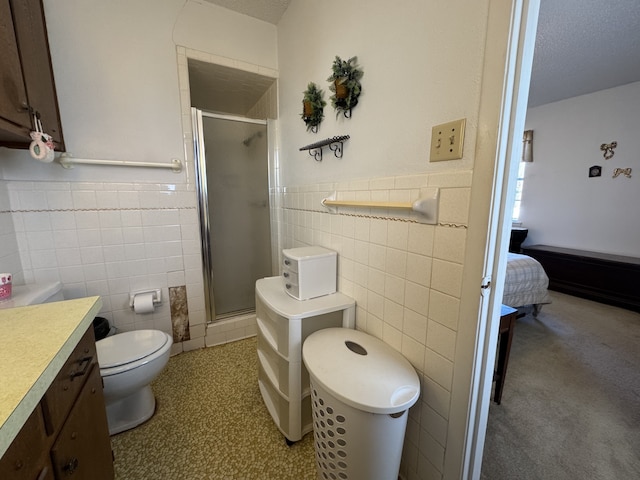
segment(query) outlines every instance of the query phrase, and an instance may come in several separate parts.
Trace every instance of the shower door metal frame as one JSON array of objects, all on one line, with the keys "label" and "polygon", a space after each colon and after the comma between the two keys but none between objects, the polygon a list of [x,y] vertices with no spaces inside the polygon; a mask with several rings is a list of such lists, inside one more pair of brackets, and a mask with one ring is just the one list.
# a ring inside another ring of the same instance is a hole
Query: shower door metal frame
[{"label": "shower door metal frame", "polygon": [[203,117],[263,125],[267,128],[267,139],[269,133],[269,129],[267,120],[254,119],[238,116],[219,114],[208,112],[192,107],[191,112],[193,133],[196,189],[198,204],[198,212],[200,223],[200,232],[203,266],[203,280],[205,304],[205,308],[208,315],[207,324],[215,322],[216,318],[214,295],[211,291],[213,284],[213,273],[211,252],[207,178],[206,159],[203,128]]}]

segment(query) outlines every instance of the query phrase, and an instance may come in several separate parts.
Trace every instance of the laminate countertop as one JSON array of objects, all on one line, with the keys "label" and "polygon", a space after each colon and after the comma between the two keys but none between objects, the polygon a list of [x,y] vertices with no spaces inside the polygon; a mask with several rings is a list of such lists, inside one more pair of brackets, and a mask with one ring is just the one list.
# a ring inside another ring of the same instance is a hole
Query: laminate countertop
[{"label": "laminate countertop", "polygon": [[99,296],[71,300],[14,308],[0,309],[0,457],[3,455],[51,384],[103,305]]}]

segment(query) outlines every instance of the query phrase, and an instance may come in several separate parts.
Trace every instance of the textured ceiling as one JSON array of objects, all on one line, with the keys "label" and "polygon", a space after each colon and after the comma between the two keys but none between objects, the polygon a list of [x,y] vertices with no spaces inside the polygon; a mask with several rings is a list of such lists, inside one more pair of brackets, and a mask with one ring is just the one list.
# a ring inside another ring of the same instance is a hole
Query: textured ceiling
[{"label": "textured ceiling", "polygon": [[[540,13],[532,73],[529,106],[536,106],[625,84],[640,81],[640,0],[541,0]],[[292,0],[206,0],[209,2],[276,25]],[[237,72],[244,78],[247,73]],[[264,88],[259,81],[257,87]]]},{"label": "textured ceiling", "polygon": [[541,0],[540,14],[534,56],[529,105],[536,106],[633,82],[640,81],[640,0]]}]

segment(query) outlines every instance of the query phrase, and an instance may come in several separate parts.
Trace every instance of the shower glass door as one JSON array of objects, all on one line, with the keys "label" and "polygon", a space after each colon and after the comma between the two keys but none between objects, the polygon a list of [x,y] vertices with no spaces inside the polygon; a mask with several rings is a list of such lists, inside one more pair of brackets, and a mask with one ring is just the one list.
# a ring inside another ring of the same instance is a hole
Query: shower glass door
[{"label": "shower glass door", "polygon": [[271,257],[267,127],[264,121],[217,115],[201,112],[201,144],[197,148],[201,222],[206,228],[208,235],[203,235],[203,246],[205,258],[205,281],[211,320],[235,315],[255,310],[255,280],[272,275]]}]

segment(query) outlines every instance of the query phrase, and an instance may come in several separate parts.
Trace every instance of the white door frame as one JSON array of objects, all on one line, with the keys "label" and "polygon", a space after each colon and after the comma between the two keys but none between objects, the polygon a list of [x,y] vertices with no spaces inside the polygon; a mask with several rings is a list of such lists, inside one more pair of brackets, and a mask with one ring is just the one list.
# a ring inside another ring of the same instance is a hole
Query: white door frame
[{"label": "white door frame", "polygon": [[451,412],[467,412],[466,416],[450,416],[443,479],[479,479],[480,475],[493,376],[504,279],[518,166],[522,150],[522,133],[524,129],[540,0],[490,0],[478,122],[478,129],[471,194],[465,268],[461,298],[459,328],[456,346],[454,378],[451,399]]}]

